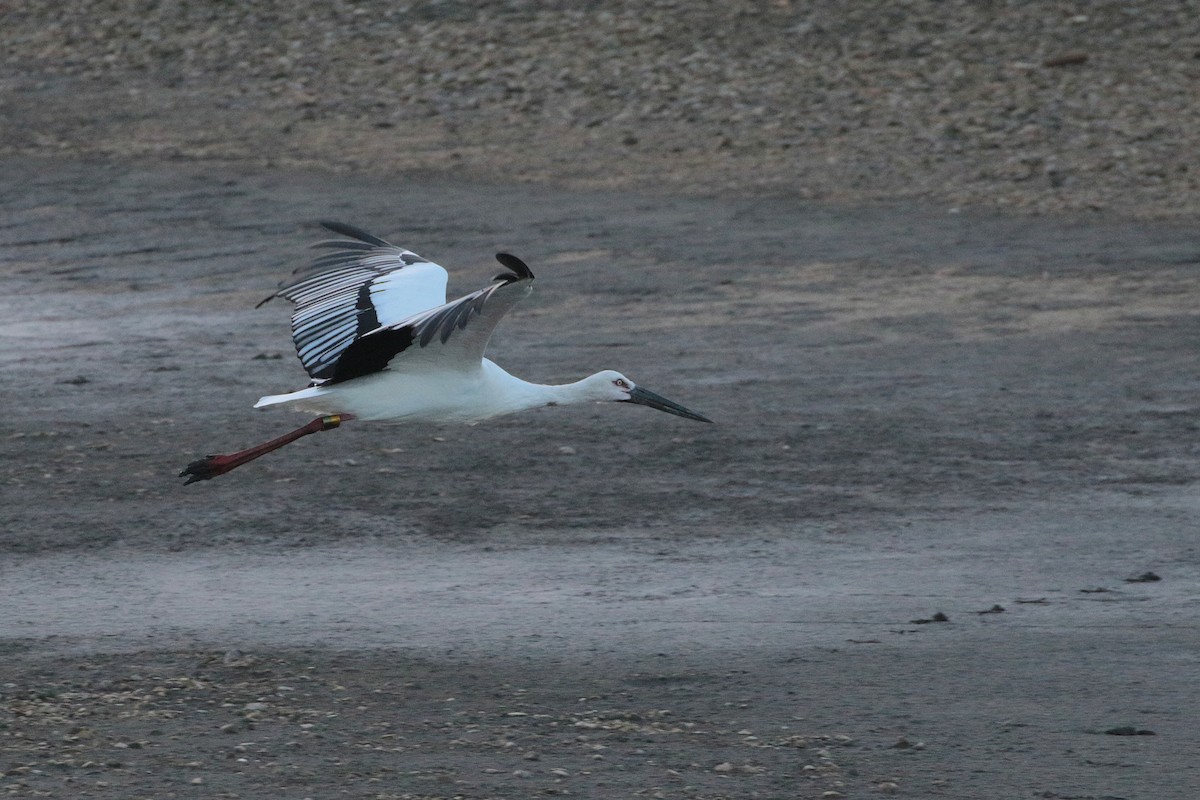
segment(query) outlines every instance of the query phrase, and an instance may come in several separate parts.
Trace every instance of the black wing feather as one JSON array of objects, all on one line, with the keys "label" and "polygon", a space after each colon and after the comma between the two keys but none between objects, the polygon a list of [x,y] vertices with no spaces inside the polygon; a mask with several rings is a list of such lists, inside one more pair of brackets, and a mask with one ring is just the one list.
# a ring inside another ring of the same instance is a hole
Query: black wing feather
[{"label": "black wing feather", "polygon": [[358,339],[345,349],[333,367],[330,377],[326,383],[334,383],[348,380],[384,370],[395,356],[410,347],[413,342],[413,331],[409,326],[395,329],[389,328],[379,329],[370,335]]},{"label": "black wing feather", "polygon": [[[321,225],[329,230],[362,242],[373,247],[387,247],[392,246],[388,242],[367,232],[362,229],[352,225],[336,221],[320,221]],[[315,246],[329,246],[325,242]]]}]

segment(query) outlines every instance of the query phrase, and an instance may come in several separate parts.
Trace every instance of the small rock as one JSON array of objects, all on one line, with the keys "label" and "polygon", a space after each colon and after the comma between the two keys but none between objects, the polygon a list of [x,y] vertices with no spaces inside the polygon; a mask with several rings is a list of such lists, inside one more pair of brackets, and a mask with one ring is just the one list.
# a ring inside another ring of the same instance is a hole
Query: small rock
[{"label": "small rock", "polygon": [[1048,58],[1043,61],[1043,66],[1051,68],[1085,64],[1088,59],[1088,54],[1081,52],[1071,52],[1057,56]]},{"label": "small rock", "polygon": [[1162,580],[1160,576],[1151,571],[1147,571],[1138,576],[1130,578],[1126,578],[1124,582],[1131,583],[1154,582]]},{"label": "small rock", "polygon": [[1106,735],[1124,736],[1156,735],[1155,732],[1147,729],[1139,729],[1133,726],[1118,726],[1104,731]]}]

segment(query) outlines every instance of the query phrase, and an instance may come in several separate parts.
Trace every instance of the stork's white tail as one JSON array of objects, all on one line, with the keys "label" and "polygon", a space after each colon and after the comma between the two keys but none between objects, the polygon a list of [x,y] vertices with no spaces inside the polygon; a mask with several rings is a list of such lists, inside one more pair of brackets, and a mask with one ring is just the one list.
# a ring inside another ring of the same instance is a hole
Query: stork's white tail
[{"label": "stork's white tail", "polygon": [[263,396],[255,403],[254,408],[261,408],[276,405],[289,405],[292,409],[301,410],[323,409],[325,404],[312,405],[310,401],[328,393],[328,389],[321,386],[316,386],[290,393],[277,395]]}]

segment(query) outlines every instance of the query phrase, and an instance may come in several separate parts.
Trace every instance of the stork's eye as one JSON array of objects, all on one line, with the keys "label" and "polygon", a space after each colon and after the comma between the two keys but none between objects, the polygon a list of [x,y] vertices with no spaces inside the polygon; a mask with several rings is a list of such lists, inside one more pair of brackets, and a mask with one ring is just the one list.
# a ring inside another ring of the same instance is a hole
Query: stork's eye
[{"label": "stork's eye", "polygon": [[630,387],[626,381],[622,379],[618,379],[613,381],[614,385],[622,389],[629,389]]}]

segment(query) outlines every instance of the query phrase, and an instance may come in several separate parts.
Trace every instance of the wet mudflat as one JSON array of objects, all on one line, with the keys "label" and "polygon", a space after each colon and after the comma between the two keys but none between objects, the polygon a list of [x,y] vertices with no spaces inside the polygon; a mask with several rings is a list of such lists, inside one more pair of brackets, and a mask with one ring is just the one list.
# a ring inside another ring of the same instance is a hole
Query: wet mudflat
[{"label": "wet mudflat", "polygon": [[[681,197],[461,182],[425,174],[362,177],[196,165],[13,159],[0,163],[5,184],[0,338],[8,412],[0,426],[0,705],[1,791],[20,797],[526,797],[537,796],[756,797],[1191,797],[1194,784],[1196,545],[1197,233],[1182,226],[1090,217],[1026,219],[925,208],[805,206],[788,197]],[[310,438],[223,478],[184,489],[175,475],[192,458],[270,438],[303,419],[249,409],[258,396],[301,387],[283,305],[252,308],[306,253],[320,217],[349,220],[448,266],[453,291],[477,288],[495,272],[494,251],[519,253],[539,275],[535,292],[498,330],[492,356],[519,376],[553,383],[611,367],[714,418],[712,427],[623,406],[548,409],[472,427],[352,425]]]}]

